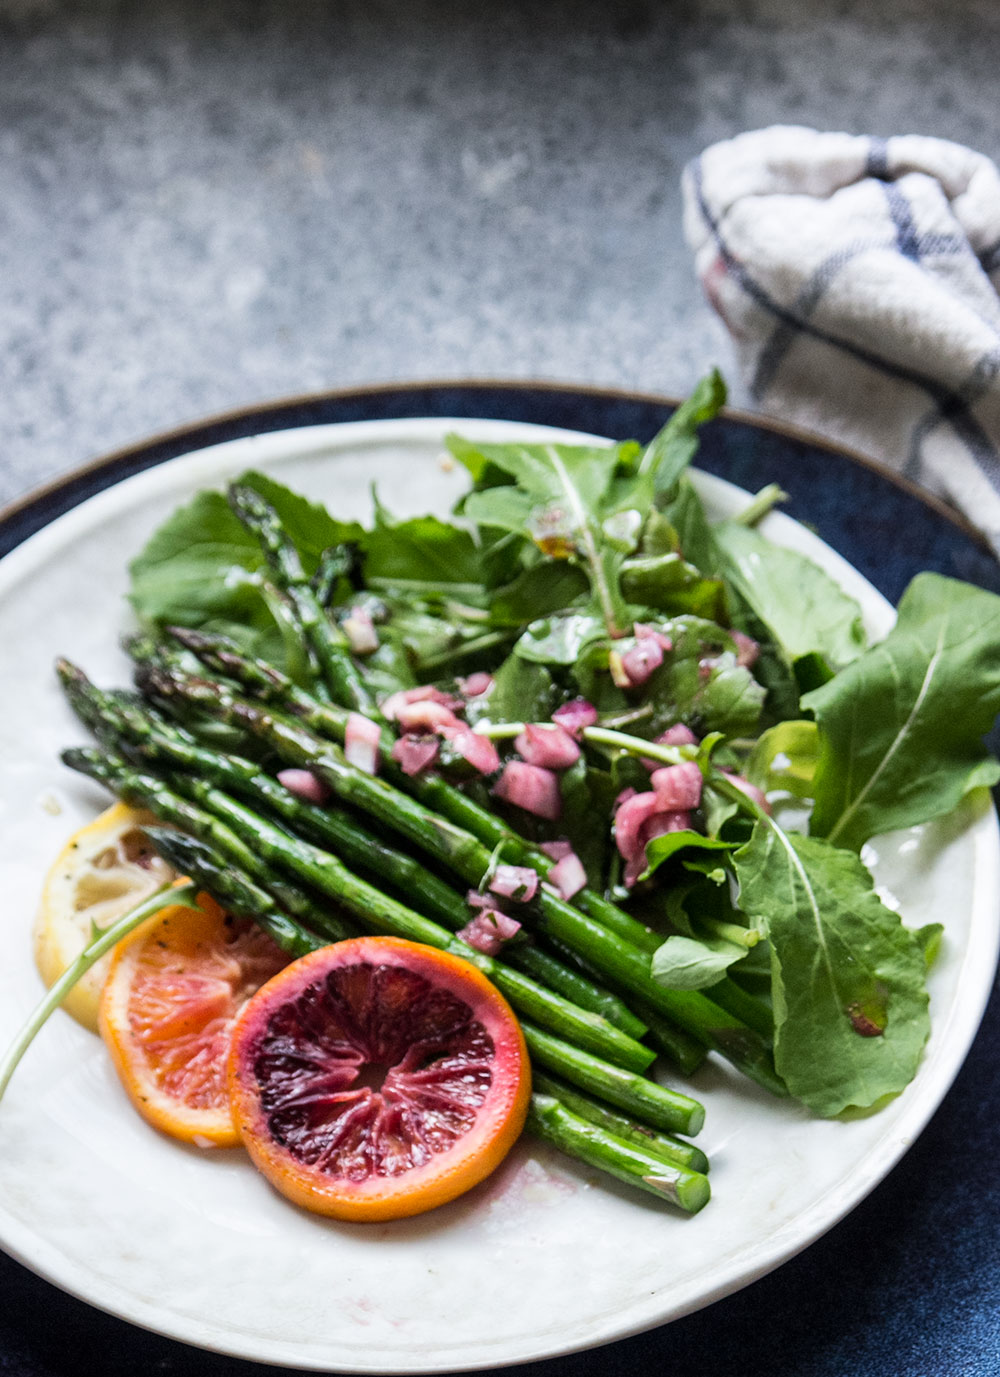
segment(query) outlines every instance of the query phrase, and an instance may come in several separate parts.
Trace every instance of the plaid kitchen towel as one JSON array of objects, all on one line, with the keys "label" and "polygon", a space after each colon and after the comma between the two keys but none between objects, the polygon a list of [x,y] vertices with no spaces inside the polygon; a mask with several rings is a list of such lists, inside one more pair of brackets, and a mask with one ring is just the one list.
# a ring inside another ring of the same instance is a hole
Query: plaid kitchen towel
[{"label": "plaid kitchen towel", "polygon": [[960,145],[925,136],[875,138],[781,126],[741,135],[710,147],[684,171],[685,229],[704,290],[732,335],[751,393],[762,410],[796,421],[894,467],[960,508],[1000,551],[1000,175],[993,161]]}]

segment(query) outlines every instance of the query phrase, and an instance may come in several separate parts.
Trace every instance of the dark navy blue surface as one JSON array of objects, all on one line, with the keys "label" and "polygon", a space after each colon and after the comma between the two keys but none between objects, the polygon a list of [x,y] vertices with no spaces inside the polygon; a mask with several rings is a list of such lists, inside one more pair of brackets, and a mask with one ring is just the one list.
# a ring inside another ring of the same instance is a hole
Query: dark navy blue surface
[{"label": "dark navy blue surface", "polygon": [[[742,1292],[662,1329],[586,1353],[522,1366],[524,1377],[661,1377],[975,1377],[1000,1375],[1000,1084],[995,1067],[1000,1045],[1000,999],[995,991],[978,1037],[949,1095],[918,1142],[886,1181],[842,1223],[793,1261]],[[812,444],[727,419],[706,428],[698,465],[752,490],[777,480],[791,496],[786,511],[813,528],[895,602],[912,574],[928,568],[1000,591],[1000,566],[963,529],[879,473]],[[487,416],[562,425],[621,438],[651,436],[671,412],[668,404],[612,393],[495,385],[425,386],[340,395],[282,405],[199,427],[127,452],[0,522],[0,554],[100,488],[196,447],[288,426],[418,415]],[[154,1373],[190,1377],[248,1377],[289,1371],[207,1354],[134,1328],[71,1299],[0,1254],[0,1374],[4,1377],[69,1377],[91,1372],[120,1377]],[[683,1230],[665,1225],[664,1247],[683,1254]]]}]

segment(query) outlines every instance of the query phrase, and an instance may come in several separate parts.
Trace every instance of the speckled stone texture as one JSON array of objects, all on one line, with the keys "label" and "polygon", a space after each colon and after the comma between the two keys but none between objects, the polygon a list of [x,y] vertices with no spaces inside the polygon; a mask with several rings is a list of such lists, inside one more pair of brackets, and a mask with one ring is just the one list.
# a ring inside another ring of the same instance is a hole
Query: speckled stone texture
[{"label": "speckled stone texture", "polygon": [[0,502],[96,454],[202,414],[279,395],[382,379],[472,376],[553,377],[679,393],[729,350],[699,293],[681,233],[678,178],[685,161],[712,140],[780,120],[885,134],[919,130],[1000,153],[996,108],[1000,10],[991,0],[739,0],[657,4],[647,0],[483,1],[160,0],[140,7],[111,0],[5,0],[0,6]]}]

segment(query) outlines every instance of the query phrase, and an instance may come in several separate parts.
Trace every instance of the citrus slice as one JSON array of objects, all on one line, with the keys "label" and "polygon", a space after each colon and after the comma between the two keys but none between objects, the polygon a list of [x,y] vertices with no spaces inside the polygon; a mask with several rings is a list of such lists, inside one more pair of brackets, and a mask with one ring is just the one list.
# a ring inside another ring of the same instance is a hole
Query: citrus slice
[{"label": "citrus slice", "polygon": [[[34,950],[36,965],[46,985],[50,987],[89,943],[94,925],[102,930],[175,876],[171,867],[156,854],[141,829],[154,820],[150,814],[116,803],[71,837],[51,867],[44,884],[34,929]],[[96,1032],[100,995],[111,959],[105,956],[72,988],[62,1006],[80,1023]]]},{"label": "citrus slice", "polygon": [[226,915],[210,898],[200,895],[198,909],[174,905],[149,920],[116,946],[100,1005],[100,1029],[124,1087],[139,1112],[148,1122],[172,1137],[201,1146],[236,1146],[239,1142],[229,1105],[225,1070],[234,1020],[246,1001],[289,960],[286,955],[255,924]]},{"label": "citrus slice", "polygon": [[476,968],[462,959],[429,947],[390,937],[362,937],[335,944],[294,961],[249,1000],[235,1026],[229,1064],[229,1085],[234,1118],[253,1161],[273,1186],[295,1203],[317,1213],[358,1221],[384,1220],[419,1214],[455,1198],[485,1178],[502,1160],[522,1130],[530,1095],[530,1070],[522,1032],[506,1000]]}]

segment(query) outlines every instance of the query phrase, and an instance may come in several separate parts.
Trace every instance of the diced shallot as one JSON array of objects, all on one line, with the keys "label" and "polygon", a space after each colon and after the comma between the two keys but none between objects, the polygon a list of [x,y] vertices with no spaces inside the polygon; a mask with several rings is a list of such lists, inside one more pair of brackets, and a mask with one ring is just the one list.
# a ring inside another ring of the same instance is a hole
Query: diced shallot
[{"label": "diced shallot", "polygon": [[443,703],[431,700],[422,700],[412,703],[400,704],[396,711],[396,720],[405,732],[433,731],[441,733],[447,727],[459,728],[461,724],[450,707]]},{"label": "diced shallot", "polygon": [[655,739],[657,744],[674,745],[697,745],[698,739],[686,724],[676,723],[667,729]]},{"label": "diced shallot", "polygon": [[579,759],[580,749],[570,734],[559,725],[542,725],[528,724],[514,741],[514,748],[524,761],[530,764],[556,770],[567,769]]},{"label": "diced shallot", "polygon": [[552,859],[557,862],[572,853],[572,847],[570,842],[565,840],[555,840],[541,843],[539,849]]},{"label": "diced shallot", "polygon": [[737,647],[737,662],[739,666],[752,667],[759,657],[760,649],[759,643],[744,633],[734,629],[730,634]]},{"label": "diced shallot", "polygon": [[496,909],[483,909],[474,916],[468,924],[458,931],[457,936],[475,949],[486,955],[495,956],[505,944],[520,931],[521,923]]},{"label": "diced shallot", "polygon": [[637,642],[621,656],[622,669],[627,682],[626,687],[638,687],[644,684],[661,665],[664,657],[663,647],[652,637]]},{"label": "diced shallot", "polygon": [[621,807],[637,794],[638,791],[632,786],[628,786],[619,792],[614,801],[612,810],[615,815]]},{"label": "diced shallot", "polygon": [[666,811],[695,809],[700,805],[703,782],[702,772],[696,762],[690,761],[676,765],[659,768],[652,773],[651,783],[660,803],[660,807]]},{"label": "diced shallot", "polygon": [[652,791],[637,793],[623,802],[616,813],[614,825],[616,846],[623,859],[630,860],[641,850],[640,831],[644,823],[656,812],[663,811],[663,807],[656,793]]},{"label": "diced shallot", "polygon": [[595,706],[581,698],[566,702],[552,713],[552,720],[564,730],[574,736],[585,728],[596,725],[599,715]]},{"label": "diced shallot", "polygon": [[388,696],[381,704],[381,710],[384,717],[390,721],[396,720],[400,708],[412,704],[427,701],[438,703],[450,709],[454,712],[463,706],[460,700],[446,694],[434,685],[423,685],[404,690],[400,690]]},{"label": "diced shallot", "polygon": [[452,747],[470,765],[482,774],[492,774],[500,768],[501,761],[494,743],[486,736],[480,734],[465,726],[459,724],[455,726],[443,726],[440,733],[450,742]]},{"label": "diced shallot", "polygon": [[482,909],[495,909],[497,906],[497,896],[490,894],[485,894],[477,890],[471,889],[467,891],[466,900],[470,908],[477,910]]},{"label": "diced shallot", "polygon": [[563,857],[548,871],[547,879],[558,891],[561,897],[567,901],[587,885],[586,872],[580,859],[572,850]]},{"label": "diced shallot", "polygon": [[561,799],[558,777],[550,770],[520,761],[508,761],[493,791],[502,799],[535,815],[554,821],[559,818],[561,811]]},{"label": "diced shallot", "polygon": [[457,683],[461,693],[467,698],[483,696],[491,691],[494,685],[494,677],[486,671],[478,671],[464,678],[458,677]]},{"label": "diced shallot", "polygon": [[[692,731],[684,724],[678,723],[673,725],[655,738],[655,744],[672,745],[697,745],[698,739]],[[646,769],[652,772],[661,768],[661,763],[648,758],[642,758],[641,762]]]},{"label": "diced shallot", "polygon": [[369,612],[364,607],[354,607],[340,625],[348,640],[351,651],[357,655],[369,655],[379,648],[379,637]]},{"label": "diced shallot", "polygon": [[635,637],[639,642],[654,641],[665,651],[673,650],[673,643],[669,636],[650,625],[636,622],[633,627]]},{"label": "diced shallot", "polygon": [[741,775],[725,770],[724,772],[732,784],[756,803],[769,815],[772,811],[771,806],[765,794],[756,786]]},{"label": "diced shallot", "polygon": [[665,835],[672,832],[687,830],[691,824],[690,814],[683,811],[672,811],[654,814],[645,821],[639,831],[637,849],[627,861],[624,876],[624,882],[627,888],[633,888],[648,866],[647,845],[656,837]]},{"label": "diced shallot", "polygon": [[359,713],[352,712],[348,717],[345,733],[344,753],[349,763],[372,775],[377,773],[379,761],[380,728],[377,723]]},{"label": "diced shallot", "polygon": [[329,799],[329,790],[325,783],[309,769],[288,768],[280,771],[277,776],[278,781],[287,789],[301,799],[316,804],[324,804]]},{"label": "diced shallot", "polygon": [[392,759],[399,764],[404,774],[411,777],[420,773],[432,765],[439,752],[439,739],[432,735],[404,735],[395,742],[392,749]]},{"label": "diced shallot", "polygon": [[522,903],[529,902],[538,890],[539,877],[536,871],[529,867],[523,867],[506,864],[498,864],[489,881],[489,888],[494,894]]}]

